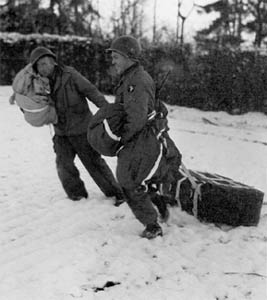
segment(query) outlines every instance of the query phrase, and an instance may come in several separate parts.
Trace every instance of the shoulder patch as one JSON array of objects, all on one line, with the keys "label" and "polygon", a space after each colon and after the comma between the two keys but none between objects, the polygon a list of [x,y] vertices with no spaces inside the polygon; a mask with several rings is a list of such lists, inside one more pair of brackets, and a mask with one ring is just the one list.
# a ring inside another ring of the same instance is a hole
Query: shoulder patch
[{"label": "shoulder patch", "polygon": [[131,93],[135,90],[135,85],[129,85],[127,89],[128,92]]}]

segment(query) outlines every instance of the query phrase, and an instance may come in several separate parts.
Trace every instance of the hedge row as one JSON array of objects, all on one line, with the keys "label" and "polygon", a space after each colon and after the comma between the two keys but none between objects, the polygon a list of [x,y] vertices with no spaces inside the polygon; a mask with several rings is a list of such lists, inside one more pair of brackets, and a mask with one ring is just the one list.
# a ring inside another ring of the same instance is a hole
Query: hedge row
[{"label": "hedge row", "polygon": [[[160,92],[160,98],[169,104],[200,108],[204,110],[223,110],[232,113],[243,113],[249,111],[262,111],[267,112],[267,58],[256,52],[232,51],[228,49],[211,49],[206,53],[193,53],[189,46],[182,49],[167,45],[160,45],[156,47],[148,46],[144,47],[144,51],[142,63],[154,79],[158,87],[166,80]],[[10,85],[16,73],[28,63],[30,52],[37,46],[42,45],[47,47],[57,54],[59,62],[73,66],[92,82],[96,84],[103,93],[112,93],[116,78],[110,64],[110,59],[105,50],[110,46],[110,41],[91,40],[74,36],[63,37],[51,35],[24,35],[12,33],[1,33],[0,38],[1,59],[0,70],[0,85]],[[166,75],[169,70],[171,71],[167,79]]]}]

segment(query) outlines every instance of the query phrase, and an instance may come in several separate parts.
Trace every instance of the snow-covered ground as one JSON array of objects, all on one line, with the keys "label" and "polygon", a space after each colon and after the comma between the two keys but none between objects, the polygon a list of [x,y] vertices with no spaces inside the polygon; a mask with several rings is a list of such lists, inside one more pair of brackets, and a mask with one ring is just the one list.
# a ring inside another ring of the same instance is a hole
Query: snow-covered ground
[{"label": "snow-covered ground", "polygon": [[[204,224],[177,208],[172,208],[169,224],[163,224],[164,236],[151,241],[138,237],[143,227],[133,216],[126,203],[117,208],[113,206],[112,200],[104,196],[77,160],[83,178],[89,192],[89,199],[73,202],[67,199],[57,177],[51,138],[49,127],[34,128],[27,124],[16,105],[11,106],[7,101],[12,92],[10,87],[0,87],[0,296],[0,300],[67,300],[71,299],[102,300],[226,300],[266,300],[267,218],[266,204],[263,205],[260,223],[257,227],[219,228],[212,224]],[[259,113],[251,113],[241,116],[233,116],[220,112],[202,112],[198,110],[178,107],[169,107],[170,134],[183,154],[183,160],[187,168],[218,173],[267,192],[266,176],[267,172],[267,116]],[[109,164],[115,172],[116,158],[107,158]]]}]

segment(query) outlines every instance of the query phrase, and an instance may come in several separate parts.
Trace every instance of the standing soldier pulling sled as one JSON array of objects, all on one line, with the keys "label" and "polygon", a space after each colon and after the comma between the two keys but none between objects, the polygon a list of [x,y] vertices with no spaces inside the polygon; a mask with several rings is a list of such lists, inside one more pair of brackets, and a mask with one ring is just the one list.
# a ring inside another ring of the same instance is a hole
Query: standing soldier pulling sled
[{"label": "standing soldier pulling sled", "polygon": [[107,51],[111,53],[112,63],[121,79],[115,89],[115,104],[120,105],[124,111],[123,122],[120,131],[120,139],[117,154],[118,158],[117,173],[117,178],[123,190],[128,204],[135,216],[145,227],[141,236],[150,239],[163,235],[162,229],[158,223],[158,211],[162,219],[167,219],[168,211],[164,197],[159,193],[162,188],[169,191],[173,189],[173,185],[176,181],[176,177],[181,161],[181,155],[173,142],[170,138],[167,132],[167,110],[163,104],[155,97],[156,89],[153,80],[140,63],[139,58],[141,54],[141,48],[139,43],[133,36],[121,36],[113,41],[110,48]]}]

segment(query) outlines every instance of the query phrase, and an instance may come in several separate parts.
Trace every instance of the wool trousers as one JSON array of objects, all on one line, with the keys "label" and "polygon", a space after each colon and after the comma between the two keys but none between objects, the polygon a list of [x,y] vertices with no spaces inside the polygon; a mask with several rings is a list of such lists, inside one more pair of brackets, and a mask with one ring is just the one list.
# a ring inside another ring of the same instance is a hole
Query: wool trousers
[{"label": "wool trousers", "polygon": [[122,191],[111,170],[105,161],[98,152],[93,149],[88,142],[86,133],[81,135],[69,136],[63,136],[55,135],[53,138],[53,144],[56,155],[56,164],[58,175],[63,187],[69,198],[80,196],[87,197],[87,192],[84,183],[80,177],[79,169],[75,165],[74,160],[77,155],[88,172],[100,189],[107,197],[119,197],[122,195]]}]

